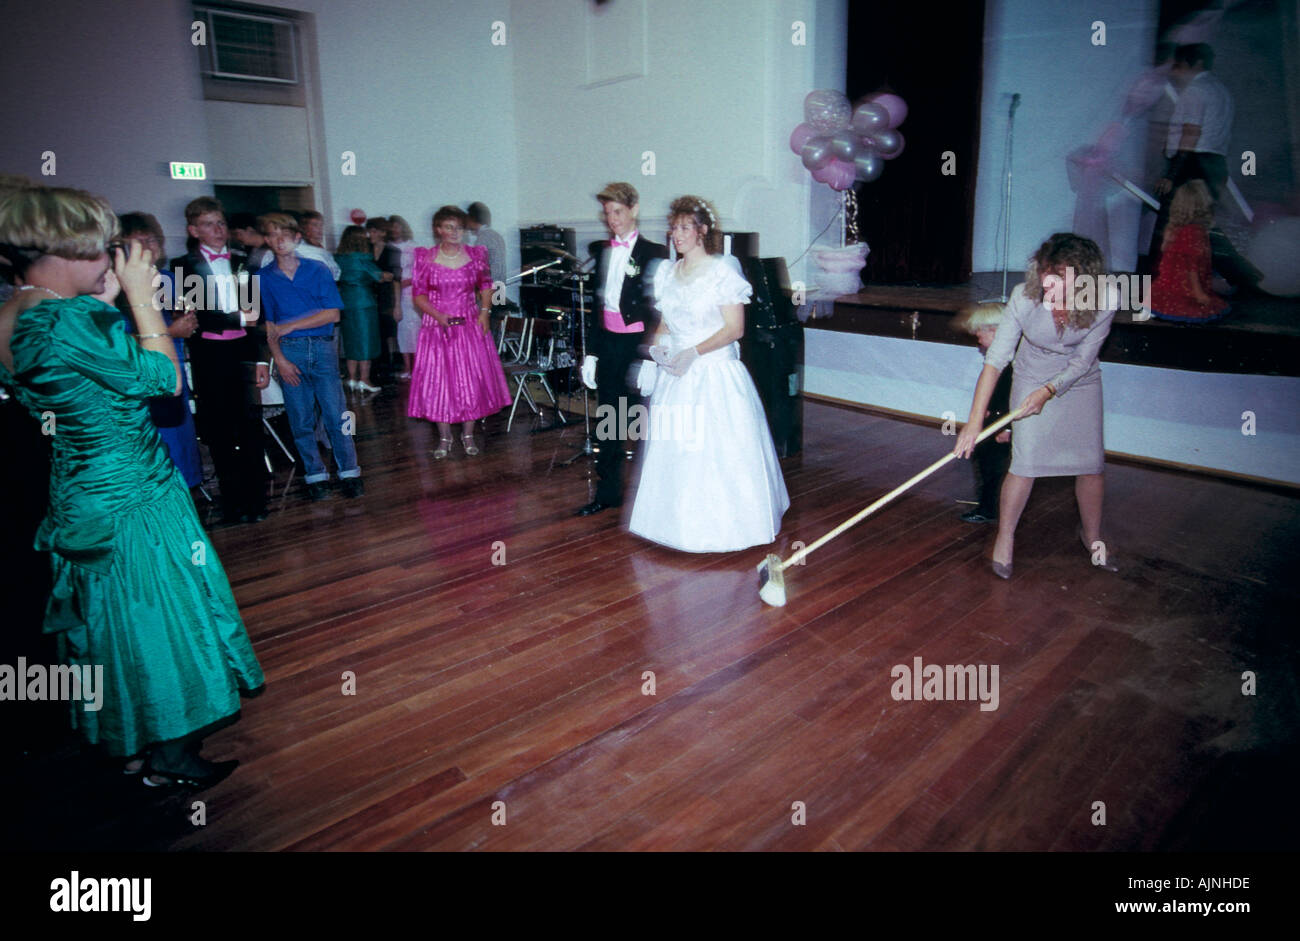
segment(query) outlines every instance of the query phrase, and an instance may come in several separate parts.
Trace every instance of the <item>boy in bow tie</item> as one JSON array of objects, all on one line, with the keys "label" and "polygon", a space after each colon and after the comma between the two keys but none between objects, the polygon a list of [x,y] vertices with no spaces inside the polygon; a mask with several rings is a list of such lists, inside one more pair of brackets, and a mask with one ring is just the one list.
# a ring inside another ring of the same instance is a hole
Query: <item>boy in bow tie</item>
[{"label": "boy in bow tie", "polygon": [[[177,310],[194,309],[200,328],[189,340],[198,433],[210,450],[220,486],[224,522],[258,522],[266,517],[266,471],[264,461],[261,391],[269,383],[269,361],[260,335],[246,328],[256,318],[252,311],[241,310],[240,272],[249,278],[246,255],[227,247],[228,232],[222,203],[210,197],[199,197],[186,206],[187,229],[193,248],[185,255],[172,260]],[[185,283],[198,275],[204,289],[190,291]]]},{"label": "boy in bow tie", "polygon": [[[630,402],[620,411],[620,400],[637,395],[629,388],[628,375],[646,331],[657,320],[650,291],[655,263],[668,257],[667,247],[643,238],[637,230],[639,195],[630,183],[616,182],[608,184],[597,196],[603,207],[604,220],[612,239],[597,248],[596,303],[596,328],[588,334],[588,350],[582,368],[583,383],[597,392],[599,414],[608,406],[616,414],[628,414]],[[597,471],[599,479],[595,500],[578,509],[577,515],[586,516],[623,503],[623,466],[626,445],[625,428],[619,427],[615,438],[597,441]]]}]

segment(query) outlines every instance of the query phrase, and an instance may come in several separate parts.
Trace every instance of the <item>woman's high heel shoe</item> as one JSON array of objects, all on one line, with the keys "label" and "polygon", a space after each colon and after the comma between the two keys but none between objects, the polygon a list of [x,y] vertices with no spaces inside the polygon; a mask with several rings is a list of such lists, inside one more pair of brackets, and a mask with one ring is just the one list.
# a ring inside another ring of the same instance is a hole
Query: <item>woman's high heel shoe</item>
[{"label": "woman's high heel shoe", "polygon": [[449,454],[453,443],[452,439],[448,437],[444,437],[439,439],[439,446],[433,452],[434,459],[439,460],[446,458]]},{"label": "woman's high heel shoe", "polygon": [[474,436],[471,434],[462,434],[462,442],[465,452],[469,456],[475,456],[479,454],[480,450],[474,443]]},{"label": "woman's high heel shoe", "polygon": [[991,564],[993,573],[1004,580],[1008,580],[1012,577],[1013,571],[1013,563],[1008,563],[1004,564],[997,561],[993,560]]},{"label": "woman's high heel shoe", "polygon": [[[198,773],[182,773],[155,769],[146,765],[146,773],[142,779],[144,785],[151,788],[174,787],[190,790],[201,790],[214,786],[229,776],[239,764],[238,759],[220,762],[202,762],[208,770]],[[163,780],[153,780],[159,777]]]},{"label": "woman's high heel shoe", "polygon": [[1081,527],[1076,531],[1080,541],[1089,555],[1091,563],[1094,567],[1112,573],[1119,573],[1119,568],[1112,559],[1105,541],[1097,540],[1096,548],[1088,543],[1084,536]]}]

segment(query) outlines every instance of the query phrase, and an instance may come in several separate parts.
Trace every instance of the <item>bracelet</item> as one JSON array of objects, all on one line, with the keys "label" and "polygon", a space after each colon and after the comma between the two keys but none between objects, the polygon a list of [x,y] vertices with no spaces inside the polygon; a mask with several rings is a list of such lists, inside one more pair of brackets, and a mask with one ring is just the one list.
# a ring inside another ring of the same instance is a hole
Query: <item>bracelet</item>
[{"label": "bracelet", "polygon": [[143,308],[156,309],[151,301],[147,303],[138,303],[130,305],[133,308]]},{"label": "bracelet", "polygon": [[153,333],[141,335],[137,337],[139,340],[143,340],[155,338],[169,337],[170,335],[164,332],[162,333]]},{"label": "bracelet", "polygon": [[1054,386],[1050,383],[1045,383],[1043,387],[1049,391],[1049,397],[1056,398],[1057,392]]}]

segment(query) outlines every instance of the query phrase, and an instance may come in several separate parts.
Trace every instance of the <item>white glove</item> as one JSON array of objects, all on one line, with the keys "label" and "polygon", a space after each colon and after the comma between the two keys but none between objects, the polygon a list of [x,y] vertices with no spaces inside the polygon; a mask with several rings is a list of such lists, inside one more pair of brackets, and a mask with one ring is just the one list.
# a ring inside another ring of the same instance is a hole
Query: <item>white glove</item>
[{"label": "white glove", "polygon": [[597,361],[597,357],[588,354],[584,359],[580,371],[580,375],[583,383],[589,390],[596,390],[597,386],[596,375]]},{"label": "white glove", "polygon": [[653,361],[663,367],[668,367],[672,360],[672,355],[669,347],[665,345],[654,345],[649,348],[649,352]]},{"label": "white glove", "polygon": [[679,377],[684,375],[689,369],[693,362],[698,359],[700,354],[697,352],[696,347],[688,347],[677,354],[671,361],[666,368],[674,375]]},{"label": "white glove", "polygon": [[642,396],[648,396],[653,393],[656,383],[658,371],[658,367],[652,360],[641,360],[636,379],[638,390]]}]

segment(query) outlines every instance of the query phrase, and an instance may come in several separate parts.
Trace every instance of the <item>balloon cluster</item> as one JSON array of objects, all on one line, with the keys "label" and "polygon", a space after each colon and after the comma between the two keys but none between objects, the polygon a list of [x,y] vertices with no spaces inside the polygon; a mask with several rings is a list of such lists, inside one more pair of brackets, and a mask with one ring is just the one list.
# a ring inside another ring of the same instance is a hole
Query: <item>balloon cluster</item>
[{"label": "balloon cluster", "polygon": [[874,94],[854,107],[843,93],[832,90],[816,90],[807,95],[804,102],[804,123],[797,125],[790,137],[789,145],[815,179],[839,191],[849,190],[856,180],[871,182],[883,173],[883,161],[895,158],[904,151],[904,138],[897,128],[907,116],[908,107],[900,96],[887,93]]}]

